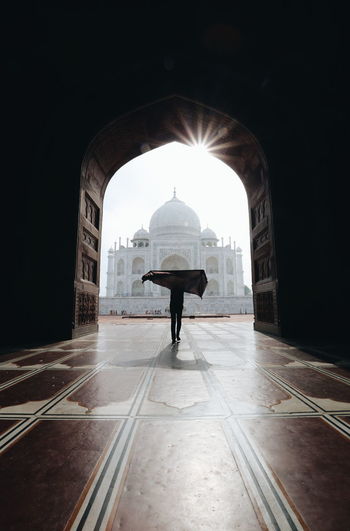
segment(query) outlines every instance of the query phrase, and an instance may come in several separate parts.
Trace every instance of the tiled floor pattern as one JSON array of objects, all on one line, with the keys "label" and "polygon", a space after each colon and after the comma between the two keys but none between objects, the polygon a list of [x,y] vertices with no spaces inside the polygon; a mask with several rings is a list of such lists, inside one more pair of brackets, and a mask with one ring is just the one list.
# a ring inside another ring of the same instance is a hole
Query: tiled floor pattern
[{"label": "tiled floor pattern", "polygon": [[343,531],[350,529],[350,371],[319,359],[299,349],[252,330],[252,323],[209,321],[184,323],[181,343],[172,347],[169,342],[169,323],[144,322],[120,326],[105,324],[99,333],[76,340],[0,356],[0,475],[2,486],[0,501],[0,530],[123,530],[134,531],[261,530],[288,530]]}]

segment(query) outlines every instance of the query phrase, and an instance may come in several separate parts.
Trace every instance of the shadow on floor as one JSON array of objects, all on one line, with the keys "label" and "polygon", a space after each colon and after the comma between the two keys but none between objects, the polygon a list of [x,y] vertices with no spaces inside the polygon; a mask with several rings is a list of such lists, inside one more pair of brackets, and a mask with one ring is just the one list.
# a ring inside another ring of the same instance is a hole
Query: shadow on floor
[{"label": "shadow on floor", "polygon": [[[179,345],[177,342],[175,345],[169,344],[157,355],[156,367],[160,368],[182,370],[190,370],[205,371],[209,369],[211,365],[203,359],[182,360],[178,358],[179,350]],[[149,366],[153,359],[152,357],[149,358],[133,359],[129,361],[116,361],[116,363],[110,363],[110,365],[121,367],[145,367]],[[188,350],[183,352],[189,352]]]}]

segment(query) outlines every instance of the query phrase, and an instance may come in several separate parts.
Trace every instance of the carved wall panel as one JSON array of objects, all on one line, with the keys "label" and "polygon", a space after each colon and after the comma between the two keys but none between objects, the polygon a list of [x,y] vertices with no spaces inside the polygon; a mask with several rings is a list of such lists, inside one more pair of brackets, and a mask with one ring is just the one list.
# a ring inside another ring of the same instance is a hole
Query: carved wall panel
[{"label": "carved wall panel", "polygon": [[256,305],[257,319],[260,321],[270,323],[274,323],[274,312],[273,293],[271,290],[266,292],[256,294]]},{"label": "carved wall panel", "polygon": [[84,228],[83,229],[83,242],[89,246],[92,249],[96,251],[98,250],[98,239],[94,236],[88,231]]},{"label": "carved wall panel", "polygon": [[84,254],[82,256],[82,273],[81,278],[85,280],[87,280],[96,284],[97,276],[97,262],[88,256]]},{"label": "carved wall panel", "polygon": [[256,250],[263,246],[264,244],[270,240],[270,233],[268,228],[266,228],[257,235],[253,240],[253,249]]},{"label": "carved wall panel", "polygon": [[101,191],[101,180],[103,183],[104,177],[104,172],[100,165],[98,160],[94,157],[91,157],[89,161],[89,166],[87,170],[83,175],[83,183],[85,189],[93,191],[99,195]]},{"label": "carved wall panel", "polygon": [[255,281],[257,282],[271,277],[272,272],[271,267],[271,259],[268,255],[254,262],[255,272]]},{"label": "carved wall panel", "polygon": [[192,258],[192,253],[190,249],[186,249],[168,248],[163,248],[159,250],[159,260],[161,261],[165,258],[171,255],[181,255],[185,257],[190,263]]},{"label": "carved wall panel", "polygon": [[78,313],[77,318],[79,326],[87,324],[96,323],[97,321],[97,296],[86,292],[78,293],[78,301],[77,299]]},{"label": "carved wall panel", "polygon": [[253,228],[258,225],[261,221],[267,217],[268,209],[268,204],[266,199],[262,199],[256,206],[251,209],[252,225]]},{"label": "carved wall panel", "polygon": [[99,227],[100,209],[98,207],[87,193],[86,191],[85,193],[85,197],[84,214],[86,218],[89,221],[98,229],[99,229]]}]

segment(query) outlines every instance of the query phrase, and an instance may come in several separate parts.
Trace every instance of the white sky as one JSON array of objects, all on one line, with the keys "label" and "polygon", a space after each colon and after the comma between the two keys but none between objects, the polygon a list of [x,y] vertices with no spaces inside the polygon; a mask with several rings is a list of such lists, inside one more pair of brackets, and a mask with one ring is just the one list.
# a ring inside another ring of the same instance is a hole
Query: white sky
[{"label": "white sky", "polygon": [[122,238],[122,244],[126,245],[126,238],[132,239],[134,234],[142,226],[148,230],[150,219],[155,210],[173,197],[173,190],[176,186],[176,195],[196,212],[200,219],[202,231],[208,225],[216,234],[219,239],[218,245],[221,245],[221,237],[224,237],[224,245],[229,244],[229,235],[236,244],[242,248],[243,254],[244,283],[251,288],[251,273],[248,206],[246,193],[243,184],[235,172],[224,163],[200,148],[195,148],[174,142],[148,152],[130,161],[115,173],[107,188],[104,200],[100,289],[101,295],[106,295],[107,250]]}]

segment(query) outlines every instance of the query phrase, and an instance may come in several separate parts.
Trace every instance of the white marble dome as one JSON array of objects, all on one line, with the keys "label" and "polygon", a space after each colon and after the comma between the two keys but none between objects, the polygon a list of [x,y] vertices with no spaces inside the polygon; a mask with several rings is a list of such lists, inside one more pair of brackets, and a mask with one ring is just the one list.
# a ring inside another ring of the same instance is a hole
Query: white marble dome
[{"label": "white marble dome", "polygon": [[165,236],[168,238],[175,238],[179,236],[199,237],[201,232],[200,221],[194,210],[188,206],[182,201],[178,199],[174,193],[173,198],[157,209],[151,217],[149,230],[151,238]]},{"label": "white marble dome", "polygon": [[136,232],[133,237],[133,240],[138,240],[142,239],[147,240],[149,239],[149,234],[147,230],[146,231],[143,227],[137,231]]},{"label": "white marble dome", "polygon": [[218,241],[218,239],[214,231],[208,227],[202,231],[201,235],[201,239],[210,240],[214,240]]}]

